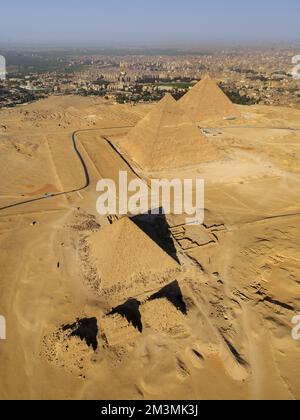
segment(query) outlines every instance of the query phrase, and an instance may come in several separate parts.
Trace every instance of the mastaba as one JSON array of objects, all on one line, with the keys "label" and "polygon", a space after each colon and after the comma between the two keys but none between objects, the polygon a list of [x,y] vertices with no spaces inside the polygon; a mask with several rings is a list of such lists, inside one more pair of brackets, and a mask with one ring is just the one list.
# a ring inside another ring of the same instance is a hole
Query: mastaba
[{"label": "mastaba", "polygon": [[217,158],[218,154],[217,148],[208,140],[189,118],[184,111],[170,94],[167,94],[154,108],[151,112],[147,115],[129,132],[127,136],[120,144],[121,148],[143,169],[149,171],[157,171],[165,169],[174,169],[193,165],[214,160]]},{"label": "mastaba", "polygon": [[185,95],[180,99],[178,103],[188,116],[194,123],[198,123],[208,119],[217,119],[229,117],[239,116],[239,112],[237,108],[224,93],[212,78],[208,75],[207,75],[199,82]]}]

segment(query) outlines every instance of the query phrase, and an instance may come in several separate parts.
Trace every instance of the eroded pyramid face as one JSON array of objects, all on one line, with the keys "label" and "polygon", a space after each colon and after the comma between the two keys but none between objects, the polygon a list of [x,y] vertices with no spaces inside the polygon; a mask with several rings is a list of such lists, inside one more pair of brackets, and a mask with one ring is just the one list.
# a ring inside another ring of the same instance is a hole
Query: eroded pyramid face
[{"label": "eroded pyramid face", "polygon": [[161,282],[164,277],[169,282],[169,273],[173,273],[177,271],[179,267],[176,261],[172,258],[135,224],[131,219],[125,217],[112,225],[105,228],[91,236],[88,241],[93,259],[97,268],[98,274],[101,281],[101,287],[107,296],[113,304],[136,295],[143,290],[145,286],[143,281],[147,282],[145,287],[156,288],[157,282]]}]

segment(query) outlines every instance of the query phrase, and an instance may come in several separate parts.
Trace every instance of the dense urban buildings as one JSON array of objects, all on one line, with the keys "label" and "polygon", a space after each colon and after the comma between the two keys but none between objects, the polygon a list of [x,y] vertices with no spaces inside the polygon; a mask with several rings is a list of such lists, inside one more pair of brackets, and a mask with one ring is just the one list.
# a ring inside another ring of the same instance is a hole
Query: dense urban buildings
[{"label": "dense urban buildings", "polygon": [[70,94],[103,96],[107,99],[121,103],[150,102],[160,100],[166,92],[170,92],[178,100],[191,87],[207,73],[214,77],[233,102],[240,104],[252,104],[275,105],[300,107],[300,90],[298,81],[292,77],[293,64],[291,59],[300,51],[300,47],[287,48],[265,48],[260,50],[246,47],[239,49],[230,49],[205,51],[163,50],[122,50],[81,52],[67,51],[52,52],[46,51],[0,51],[7,59],[7,80],[0,82],[0,107],[11,107],[18,104],[30,102],[53,94],[58,95]]}]

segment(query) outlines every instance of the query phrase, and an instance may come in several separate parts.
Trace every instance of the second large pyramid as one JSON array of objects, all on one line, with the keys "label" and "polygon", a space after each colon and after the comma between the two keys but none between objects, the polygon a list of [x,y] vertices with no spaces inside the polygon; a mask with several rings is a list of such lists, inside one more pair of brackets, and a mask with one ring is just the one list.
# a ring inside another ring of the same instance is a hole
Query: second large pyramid
[{"label": "second large pyramid", "polygon": [[207,120],[211,120],[229,117],[239,116],[239,111],[226,95],[225,95],[221,89],[209,75],[207,75],[199,82],[185,95],[180,99],[179,104],[193,122],[198,123]]},{"label": "second large pyramid", "polygon": [[166,95],[145,118],[144,118],[131,130],[126,138],[122,141],[121,146],[132,159],[143,169],[149,171],[157,171],[165,169],[171,169],[184,167],[214,160],[218,157],[218,152],[215,146],[209,142],[201,132],[188,117],[183,110],[171,95]]}]

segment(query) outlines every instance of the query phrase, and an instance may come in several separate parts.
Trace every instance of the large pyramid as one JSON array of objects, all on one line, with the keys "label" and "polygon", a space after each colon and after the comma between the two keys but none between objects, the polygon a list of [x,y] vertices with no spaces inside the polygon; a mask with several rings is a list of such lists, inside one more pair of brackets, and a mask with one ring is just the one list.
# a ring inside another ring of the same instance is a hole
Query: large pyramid
[{"label": "large pyramid", "polygon": [[193,122],[197,123],[209,119],[218,119],[228,117],[239,116],[239,111],[209,75],[207,75],[199,82],[185,95],[179,100],[179,104]]},{"label": "large pyramid", "polygon": [[126,217],[113,224],[92,235],[88,240],[92,258],[97,268],[98,273],[101,280],[101,286],[105,293],[116,298],[116,302],[132,297],[147,290],[151,290],[161,284],[164,280],[169,281],[171,276],[180,268],[177,262],[173,259],[153,241],[130,219]]},{"label": "large pyramid", "polygon": [[211,144],[187,116],[184,111],[169,93],[155,106],[156,107],[134,127],[120,144],[121,148],[142,168],[149,171],[156,171],[164,169],[173,169],[209,161],[215,160],[218,154],[215,146]]}]

